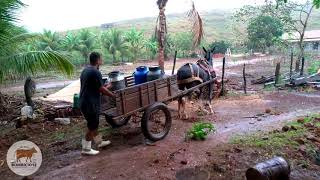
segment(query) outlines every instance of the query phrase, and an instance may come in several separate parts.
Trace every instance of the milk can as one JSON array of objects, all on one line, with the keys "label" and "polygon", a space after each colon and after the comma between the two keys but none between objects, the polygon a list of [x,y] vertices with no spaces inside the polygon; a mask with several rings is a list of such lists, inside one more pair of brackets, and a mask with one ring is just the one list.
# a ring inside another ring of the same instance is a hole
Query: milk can
[{"label": "milk can", "polygon": [[108,74],[109,79],[108,79],[111,83],[112,85],[111,90],[114,91],[122,89],[126,87],[125,84],[124,76],[123,73],[122,73],[118,71],[113,71]]}]

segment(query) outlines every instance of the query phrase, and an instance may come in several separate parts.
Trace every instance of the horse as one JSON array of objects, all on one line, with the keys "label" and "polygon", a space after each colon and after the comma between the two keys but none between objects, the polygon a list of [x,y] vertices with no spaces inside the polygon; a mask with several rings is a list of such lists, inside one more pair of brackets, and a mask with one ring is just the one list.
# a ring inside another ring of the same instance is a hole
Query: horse
[{"label": "horse", "polygon": [[[216,78],[216,73],[214,69],[213,71],[212,64],[212,55],[215,49],[213,48],[207,51],[203,46],[204,56],[205,60],[200,58],[196,63],[187,63],[180,67],[177,72],[177,82],[179,90],[183,91],[183,90],[192,88],[200,84],[208,81],[212,79],[212,78]],[[201,99],[203,104],[209,107],[209,113],[213,114],[211,103],[213,92],[215,85],[219,88],[219,83],[216,79],[214,82],[188,94],[189,98],[194,92],[197,96],[197,97]],[[187,119],[188,117],[185,111],[186,98],[181,96],[178,100],[178,106],[179,118],[183,119]]]}]

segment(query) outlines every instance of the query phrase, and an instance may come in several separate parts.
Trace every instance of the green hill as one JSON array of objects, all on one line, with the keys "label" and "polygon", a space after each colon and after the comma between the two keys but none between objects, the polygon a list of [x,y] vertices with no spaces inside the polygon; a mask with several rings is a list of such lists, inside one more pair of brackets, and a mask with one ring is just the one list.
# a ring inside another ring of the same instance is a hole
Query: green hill
[{"label": "green hill", "polygon": [[[201,15],[204,21],[205,40],[208,42],[215,40],[230,40],[234,39],[234,34],[231,27],[232,23],[231,17],[235,10],[212,10],[212,11],[201,13]],[[102,31],[108,28],[112,27],[119,28],[125,30],[129,29],[134,27],[145,32],[146,35],[150,35],[154,33],[154,29],[156,22],[156,17],[148,17],[144,18],[134,19],[111,23],[107,23],[100,26],[92,27],[88,28],[99,34]],[[167,14],[168,28],[168,34],[183,31],[188,31],[191,27],[187,19],[185,14]],[[314,11],[310,19],[309,24],[308,30],[320,29],[320,9]]]}]

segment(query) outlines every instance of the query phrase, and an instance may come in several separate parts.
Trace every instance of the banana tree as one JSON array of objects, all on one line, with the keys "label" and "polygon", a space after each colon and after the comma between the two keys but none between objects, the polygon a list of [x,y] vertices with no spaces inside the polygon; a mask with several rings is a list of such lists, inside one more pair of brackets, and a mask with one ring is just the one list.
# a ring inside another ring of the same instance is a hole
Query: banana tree
[{"label": "banana tree", "polygon": [[[158,55],[159,55],[158,59],[159,65],[163,73],[164,71],[165,47],[167,35],[167,25],[166,21],[165,8],[168,1],[169,0],[158,0],[157,3],[159,9],[159,13],[156,24],[155,31],[155,36],[157,37],[158,45]],[[203,37],[203,23],[201,18],[198,12],[195,7],[195,6],[192,0],[192,6],[191,10],[187,13],[187,16],[191,22],[192,26],[191,30],[193,34],[193,47],[195,47],[199,45],[200,44]]]}]

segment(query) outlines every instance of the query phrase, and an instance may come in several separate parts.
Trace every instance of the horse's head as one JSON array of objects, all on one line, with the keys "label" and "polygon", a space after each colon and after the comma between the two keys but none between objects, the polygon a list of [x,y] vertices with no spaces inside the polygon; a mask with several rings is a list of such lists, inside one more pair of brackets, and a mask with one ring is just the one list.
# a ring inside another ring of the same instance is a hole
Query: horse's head
[{"label": "horse's head", "polygon": [[204,53],[204,57],[209,63],[210,65],[212,61],[212,55],[215,49],[215,47],[212,48],[208,50],[204,47],[203,48]]}]

